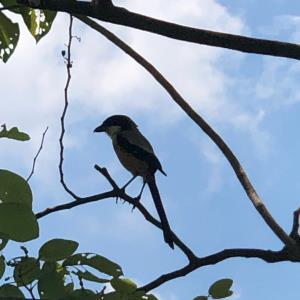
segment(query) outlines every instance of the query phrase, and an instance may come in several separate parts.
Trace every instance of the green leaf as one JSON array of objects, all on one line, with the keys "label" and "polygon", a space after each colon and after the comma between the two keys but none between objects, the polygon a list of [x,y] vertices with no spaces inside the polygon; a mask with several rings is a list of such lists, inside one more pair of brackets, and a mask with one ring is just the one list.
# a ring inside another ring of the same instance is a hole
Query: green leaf
[{"label": "green leaf", "polygon": [[31,240],[37,238],[39,235],[39,229],[38,224],[36,218],[31,209],[24,205],[16,203],[2,203],[0,206],[0,232],[8,235],[10,239],[19,242],[23,242]]},{"label": "green leaf", "polygon": [[4,256],[1,255],[0,258],[0,279],[1,279],[5,271],[5,260]]},{"label": "green leaf", "polygon": [[79,245],[76,241],[61,239],[53,239],[48,241],[41,247],[39,251],[39,258],[45,261],[58,261],[66,258],[73,254],[77,249]]},{"label": "green leaf", "polygon": [[63,263],[63,266],[80,265],[87,265],[101,272],[114,277],[118,277],[122,275],[123,275],[123,273],[121,267],[117,264],[113,262],[102,256],[96,254],[90,253],[82,253],[80,254],[75,254],[66,259]]},{"label": "green leaf", "polygon": [[75,299],[82,300],[80,299],[89,300],[95,300],[100,299],[98,295],[93,292],[92,290],[86,289],[77,289],[68,295],[68,299],[73,300],[71,299]]},{"label": "green leaf", "polygon": [[230,289],[233,283],[233,280],[231,279],[226,278],[217,281],[211,285],[211,286],[209,289],[209,293],[213,299],[219,299],[228,297],[232,295],[233,293]]},{"label": "green leaf", "polygon": [[193,299],[194,300],[208,300],[208,296],[198,296]]},{"label": "green leaf", "polygon": [[13,285],[9,284],[5,284],[1,286],[0,287],[0,298],[11,298],[11,299],[15,298],[25,299],[24,295],[21,290],[17,287]]},{"label": "green leaf", "polygon": [[[14,0],[0,0],[0,2],[3,6],[4,7],[8,7],[16,5],[18,5],[18,3]],[[9,11],[16,13],[20,13],[19,8],[12,8],[14,9],[9,9]]]},{"label": "green leaf", "polygon": [[9,241],[8,236],[2,233],[0,233],[0,252],[3,248],[4,249],[8,242]]},{"label": "green leaf", "polygon": [[66,286],[65,284],[65,289],[67,293],[68,294],[72,293],[74,290],[74,284],[75,283],[72,282],[68,283]]},{"label": "green leaf", "polygon": [[51,28],[53,22],[56,16],[56,12],[47,10],[34,9],[25,7],[22,7],[20,10],[24,21],[29,31],[35,39],[36,41],[37,42],[49,32]]},{"label": "green leaf", "polygon": [[113,278],[110,282],[111,286],[117,291],[125,294],[129,294],[133,292],[137,289],[137,285],[132,281],[130,279],[124,278]]},{"label": "green leaf", "polygon": [[5,170],[0,169],[0,204],[7,203],[12,203],[26,205],[30,210],[32,207],[32,193],[29,184],[20,176],[12,172]]},{"label": "green leaf", "polygon": [[[112,292],[105,294],[103,298],[105,300],[124,300],[124,298],[122,294],[118,292]],[[127,300],[126,297],[125,300]]]},{"label": "green leaf", "polygon": [[[21,133],[17,127],[14,127],[9,130],[8,131],[5,124],[2,125],[2,129],[0,132],[0,138],[7,138],[22,141],[26,141],[30,139],[30,136],[22,131]],[[1,46],[1,42],[0,44]]]},{"label": "green leaf", "polygon": [[10,57],[13,53],[17,45],[19,38],[20,31],[19,30],[19,25],[16,23],[14,23],[0,11],[0,59],[4,60],[3,61],[3,62],[7,62]]},{"label": "green leaf", "polygon": [[159,299],[152,294],[151,294],[146,296],[148,297],[147,300],[157,300]]},{"label": "green leaf", "polygon": [[90,281],[101,283],[107,283],[111,281],[107,279],[100,278],[96,276],[90,272],[88,271],[84,271],[84,272],[79,270],[75,272],[74,273],[74,274],[83,279]]},{"label": "green leaf", "polygon": [[38,278],[40,272],[40,268],[39,263],[36,258],[30,257],[23,257],[20,263],[18,263],[14,269],[14,279],[18,287],[19,286],[24,286],[29,284]]},{"label": "green leaf", "polygon": [[57,299],[64,298],[67,294],[67,289],[64,285],[64,276],[65,272],[61,271],[58,270],[57,265],[55,262],[45,262],[40,273],[40,275],[38,283],[38,289],[40,297],[40,298]]}]

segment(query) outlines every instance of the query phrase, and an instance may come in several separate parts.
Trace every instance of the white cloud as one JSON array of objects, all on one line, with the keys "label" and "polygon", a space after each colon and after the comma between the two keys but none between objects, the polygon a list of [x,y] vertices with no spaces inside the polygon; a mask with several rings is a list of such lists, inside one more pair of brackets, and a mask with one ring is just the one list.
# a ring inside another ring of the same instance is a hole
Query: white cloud
[{"label": "white cloud", "polygon": [[[32,166],[29,157],[33,157],[39,145],[42,132],[47,125],[50,127],[46,139],[47,148],[43,152],[39,162],[43,168],[43,175],[47,181],[50,174],[57,176],[59,119],[63,106],[63,90],[66,78],[66,70],[60,53],[67,40],[68,18],[60,13],[55,21],[51,32],[35,47],[33,39],[23,26],[20,42],[9,63],[0,65],[0,80],[2,88],[0,120],[10,126],[18,125],[21,129],[31,134],[32,142],[22,144],[22,156],[28,169]],[[66,119],[68,128],[82,121],[88,122],[92,118],[117,112],[134,114],[139,113],[155,115],[152,119],[157,123],[173,122],[184,116],[161,87],[139,66],[135,62],[102,38],[94,31],[77,21],[74,28],[74,34],[81,37],[81,42],[73,41],[73,57],[74,63],[70,92],[70,110]],[[186,98],[191,105],[210,119],[213,118],[228,122],[243,112],[242,108],[231,102],[227,95],[226,89],[230,81],[222,69],[225,50],[182,42],[132,29],[110,25],[121,37],[157,66]],[[239,33],[244,29],[243,22],[237,17],[233,16],[221,5],[213,0],[194,0],[187,3],[182,0],[174,2],[162,1],[141,2],[136,0],[123,2],[121,4],[139,12],[176,22],[197,27]],[[87,141],[80,130],[74,131],[71,137],[68,131],[65,141],[66,147],[79,147]],[[10,144],[1,149],[0,156],[11,157],[20,156],[20,147],[13,147],[10,152]],[[229,58],[239,63],[239,55],[237,59]]]}]

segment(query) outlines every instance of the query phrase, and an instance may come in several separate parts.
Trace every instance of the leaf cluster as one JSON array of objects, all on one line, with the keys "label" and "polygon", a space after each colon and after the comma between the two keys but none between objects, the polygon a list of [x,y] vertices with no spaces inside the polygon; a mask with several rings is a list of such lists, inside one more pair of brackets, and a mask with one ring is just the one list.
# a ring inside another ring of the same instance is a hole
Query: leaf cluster
[{"label": "leaf cluster", "polygon": [[[21,15],[24,22],[27,28],[37,43],[50,31],[52,24],[56,16],[56,12],[47,10],[36,9],[27,7],[19,4],[14,0],[0,0],[0,4],[10,12]],[[3,62],[7,62],[13,53],[17,45],[19,39],[20,33],[20,27],[18,23],[14,22],[4,13],[0,10],[0,58]]]}]

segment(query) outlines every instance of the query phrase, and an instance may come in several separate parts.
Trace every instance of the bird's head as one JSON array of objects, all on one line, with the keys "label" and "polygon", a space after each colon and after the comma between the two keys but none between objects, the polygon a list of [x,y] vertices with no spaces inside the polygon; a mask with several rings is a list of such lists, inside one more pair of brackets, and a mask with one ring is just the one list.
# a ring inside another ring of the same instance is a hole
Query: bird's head
[{"label": "bird's head", "polygon": [[119,133],[119,132],[127,130],[135,129],[138,127],[137,126],[128,116],[124,115],[114,115],[109,117],[103,122],[103,123],[94,130],[94,132],[103,132],[107,133],[110,137],[112,137]]}]

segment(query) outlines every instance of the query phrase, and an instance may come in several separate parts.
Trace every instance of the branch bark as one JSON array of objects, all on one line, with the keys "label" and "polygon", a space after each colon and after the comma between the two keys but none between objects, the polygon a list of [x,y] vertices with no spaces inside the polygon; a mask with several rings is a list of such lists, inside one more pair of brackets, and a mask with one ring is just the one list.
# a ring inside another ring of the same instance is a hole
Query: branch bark
[{"label": "branch bark", "polygon": [[[69,0],[43,0],[39,6],[34,8],[38,8],[64,12],[69,13],[73,15],[78,14],[95,18],[99,20],[129,27],[149,32],[171,38],[188,42],[218,47],[250,53],[283,57],[300,60],[300,45],[272,40],[253,38],[245,36],[218,32],[185,26],[149,17],[141,14],[135,13],[123,8],[109,5],[101,5],[101,0],[97,6],[90,2]],[[17,3],[28,6],[30,6],[29,0],[17,0]]]}]

